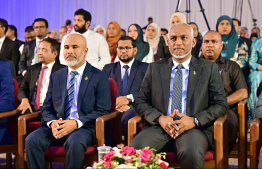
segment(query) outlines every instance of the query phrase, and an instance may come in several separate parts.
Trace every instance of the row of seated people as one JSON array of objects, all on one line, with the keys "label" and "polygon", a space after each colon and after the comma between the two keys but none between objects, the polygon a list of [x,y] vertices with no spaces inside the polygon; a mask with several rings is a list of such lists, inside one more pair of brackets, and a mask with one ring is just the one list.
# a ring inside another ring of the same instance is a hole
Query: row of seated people
[{"label": "row of seated people", "polygon": [[146,125],[130,145],[136,148],[143,148],[147,146],[154,148],[159,152],[164,151],[173,147],[177,155],[182,168],[203,168],[203,155],[209,149],[213,149],[213,122],[218,118],[226,114],[228,115],[229,127],[228,133],[229,141],[229,151],[231,151],[236,141],[238,128],[237,103],[247,98],[247,86],[242,72],[238,64],[222,57],[220,53],[223,47],[221,35],[215,31],[209,31],[203,38],[203,56],[199,58],[192,57],[191,50],[196,44],[193,34],[193,29],[185,23],[179,23],[171,27],[169,49],[173,57],[161,60],[149,65],[135,59],[137,48],[132,37],[123,36],[119,39],[117,45],[117,53],[120,61],[105,66],[102,72],[92,66],[84,59],[89,49],[85,47],[88,40],[78,33],[68,34],[63,45],[63,56],[69,67],[60,66],[54,59],[58,57],[59,43],[55,40],[50,38],[42,41],[38,48],[38,58],[41,63],[28,67],[23,83],[19,91],[19,99],[23,100],[19,107],[22,111],[30,113],[41,110],[42,118],[42,126],[27,137],[25,142],[27,163],[29,168],[44,168],[44,151],[53,145],[63,145],[67,155],[66,168],[81,168],[84,161],[84,156],[87,146],[95,144],[95,119],[110,112],[110,97],[108,77],[114,79],[117,84],[116,110],[123,113],[122,118],[122,125],[125,136],[127,135],[127,121],[138,114],[146,121]]}]

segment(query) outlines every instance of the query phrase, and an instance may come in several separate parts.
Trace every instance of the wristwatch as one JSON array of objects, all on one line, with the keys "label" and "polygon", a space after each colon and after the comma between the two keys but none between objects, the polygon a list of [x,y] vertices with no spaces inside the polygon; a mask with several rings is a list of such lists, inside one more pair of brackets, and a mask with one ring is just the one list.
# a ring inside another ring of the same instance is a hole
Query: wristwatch
[{"label": "wristwatch", "polygon": [[197,128],[200,124],[197,118],[194,117],[194,122]]},{"label": "wristwatch", "polygon": [[128,99],[129,103],[132,103],[132,96],[130,94],[125,97]]}]

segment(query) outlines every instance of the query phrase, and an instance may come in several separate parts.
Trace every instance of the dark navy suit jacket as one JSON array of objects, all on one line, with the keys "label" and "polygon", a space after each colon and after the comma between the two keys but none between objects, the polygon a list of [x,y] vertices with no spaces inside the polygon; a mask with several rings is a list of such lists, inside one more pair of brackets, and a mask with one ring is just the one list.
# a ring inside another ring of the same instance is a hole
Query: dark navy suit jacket
[{"label": "dark navy suit jacket", "polygon": [[[14,87],[12,77],[11,68],[10,64],[6,63],[7,62],[0,61],[0,113],[10,111],[14,109]],[[0,144],[2,140],[5,133],[8,131],[7,126],[7,120],[5,117],[4,119],[0,119]]]},{"label": "dark navy suit jacket", "polygon": [[[135,100],[138,94],[139,89],[140,91],[140,86],[147,70],[148,64],[148,63],[141,62],[136,60],[133,61],[135,62],[133,62],[129,76],[127,87],[127,94],[132,94]],[[121,71],[121,67],[120,62],[116,62],[116,63],[107,64],[103,69],[103,71],[107,73],[109,77],[115,80],[117,84],[117,96],[122,96],[122,88]]]},{"label": "dark navy suit jacket", "polygon": [[[97,118],[110,112],[111,106],[111,102],[109,82],[107,75],[103,72],[99,70],[87,63],[83,74],[78,95],[77,104],[79,119],[83,124],[83,128],[95,128],[95,124],[96,118]],[[67,86],[68,66],[62,69],[51,74],[49,86],[45,101],[44,101],[42,113],[42,116],[45,126],[47,122],[53,120],[57,120],[64,117],[64,113],[65,101],[67,90]]]}]

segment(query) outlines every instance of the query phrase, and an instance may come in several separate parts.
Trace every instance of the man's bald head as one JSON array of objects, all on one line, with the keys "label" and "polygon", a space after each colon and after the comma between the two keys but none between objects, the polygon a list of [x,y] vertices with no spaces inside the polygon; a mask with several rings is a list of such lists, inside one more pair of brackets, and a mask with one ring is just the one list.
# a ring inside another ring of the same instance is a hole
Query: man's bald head
[{"label": "man's bald head", "polygon": [[88,48],[86,48],[86,38],[80,34],[76,33],[71,33],[70,35],[69,33],[65,39],[64,46],[64,52],[63,52],[66,63],[67,61],[68,66],[75,70],[85,63],[85,57],[88,51]]},{"label": "man's bald head", "polygon": [[217,32],[212,30],[213,31],[208,31],[204,36],[203,38],[202,49],[204,57],[208,60],[215,62],[220,55],[220,53],[223,47],[222,40],[222,39],[221,35]]}]

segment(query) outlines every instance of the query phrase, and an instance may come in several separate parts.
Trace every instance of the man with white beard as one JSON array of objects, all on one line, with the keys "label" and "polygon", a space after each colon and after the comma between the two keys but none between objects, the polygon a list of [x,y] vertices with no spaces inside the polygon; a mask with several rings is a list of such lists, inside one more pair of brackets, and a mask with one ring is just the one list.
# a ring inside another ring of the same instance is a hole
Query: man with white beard
[{"label": "man with white beard", "polygon": [[136,112],[142,117],[145,124],[140,132],[131,143],[131,146],[137,149],[148,147],[156,149],[156,153],[164,151],[172,151],[176,152],[181,168],[204,168],[204,156],[206,151],[214,148],[213,136],[214,132],[213,128],[213,124],[216,119],[226,114],[228,109],[226,97],[221,78],[216,64],[201,58],[192,57],[191,52],[192,48],[196,43],[193,34],[193,30],[188,24],[182,23],[177,23],[170,28],[169,39],[169,50],[173,57],[155,62],[149,65],[136,100],[135,107]]},{"label": "man with white beard", "polygon": [[[91,14],[83,9],[80,9],[75,12],[74,17],[74,27],[75,31],[81,34],[85,37],[87,41],[86,46],[88,50],[85,60],[93,66],[101,70],[102,70],[105,64],[107,64],[111,62],[111,58],[108,45],[104,37],[101,35],[93,31],[88,29],[90,25],[92,19]],[[67,65],[67,64],[63,56],[63,47],[61,47],[59,60],[60,58],[60,63],[63,64]],[[61,46],[65,45],[64,44],[64,40],[62,40]],[[66,34],[65,37],[67,36]]]}]

